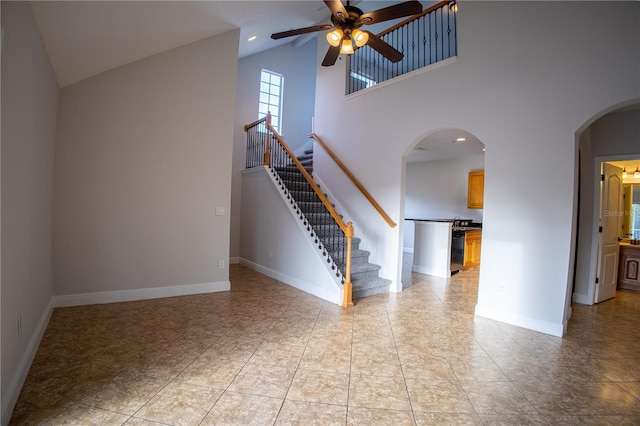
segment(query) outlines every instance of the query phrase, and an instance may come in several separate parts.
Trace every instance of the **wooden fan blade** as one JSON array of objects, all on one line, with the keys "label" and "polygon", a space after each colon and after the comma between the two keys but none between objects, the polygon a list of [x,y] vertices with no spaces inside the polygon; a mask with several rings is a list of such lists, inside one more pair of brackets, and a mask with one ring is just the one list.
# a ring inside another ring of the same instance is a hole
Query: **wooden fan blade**
[{"label": "wooden fan blade", "polygon": [[405,56],[401,52],[397,50],[377,36],[370,32],[365,30],[365,32],[370,36],[366,44],[384,56],[393,63],[399,62]]},{"label": "wooden fan blade", "polygon": [[346,9],[340,0],[324,0],[325,3],[339,22],[344,22],[349,15]]},{"label": "wooden fan blade", "polygon": [[309,33],[314,32],[321,31],[333,28],[333,26],[328,24],[324,24],[322,25],[312,26],[310,27],[300,28],[282,32],[272,34],[271,37],[273,39],[278,39]]},{"label": "wooden fan blade", "polygon": [[402,3],[362,14],[359,19],[359,22],[367,25],[412,15],[418,14],[422,12],[422,5],[417,1],[407,1]]},{"label": "wooden fan blade", "polygon": [[322,66],[328,67],[334,65],[340,53],[340,46],[336,46],[336,47],[331,46],[328,50],[322,63]]}]

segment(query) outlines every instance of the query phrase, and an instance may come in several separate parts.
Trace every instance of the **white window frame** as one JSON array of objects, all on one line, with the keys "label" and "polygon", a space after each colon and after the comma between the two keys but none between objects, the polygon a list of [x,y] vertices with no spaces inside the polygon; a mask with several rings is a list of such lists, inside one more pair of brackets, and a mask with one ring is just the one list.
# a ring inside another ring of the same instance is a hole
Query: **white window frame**
[{"label": "white window frame", "polygon": [[350,77],[354,79],[358,80],[364,83],[366,88],[372,87],[372,86],[376,85],[376,82],[372,79],[369,78],[354,71],[350,71]]},{"label": "white window frame", "polygon": [[282,118],[283,96],[284,77],[283,75],[267,69],[262,69],[261,72],[259,93],[258,116],[259,119],[265,117],[269,111],[272,117],[271,124],[278,133],[282,135]]}]

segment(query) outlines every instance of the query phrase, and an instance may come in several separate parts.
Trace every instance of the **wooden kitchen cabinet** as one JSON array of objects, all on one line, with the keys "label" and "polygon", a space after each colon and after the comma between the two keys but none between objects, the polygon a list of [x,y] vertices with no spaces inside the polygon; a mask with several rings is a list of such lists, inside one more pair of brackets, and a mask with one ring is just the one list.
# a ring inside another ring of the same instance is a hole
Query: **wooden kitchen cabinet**
[{"label": "wooden kitchen cabinet", "polygon": [[640,245],[620,244],[619,260],[618,289],[625,289],[640,292]]},{"label": "wooden kitchen cabinet", "polygon": [[481,254],[482,230],[471,230],[465,232],[464,258],[463,269],[468,269],[472,267],[476,267],[480,265]]},{"label": "wooden kitchen cabinet", "polygon": [[484,181],[484,170],[479,171],[473,171],[469,172],[468,179],[468,209],[483,209]]}]

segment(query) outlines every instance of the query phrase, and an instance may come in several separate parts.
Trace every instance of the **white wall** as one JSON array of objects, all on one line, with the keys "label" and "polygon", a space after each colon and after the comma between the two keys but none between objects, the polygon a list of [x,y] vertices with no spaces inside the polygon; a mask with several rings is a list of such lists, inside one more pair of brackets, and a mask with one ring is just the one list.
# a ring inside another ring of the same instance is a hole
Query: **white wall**
[{"label": "white wall", "polygon": [[[2,44],[2,116],[1,189],[2,199],[1,226],[2,230],[1,301],[1,367],[2,425],[7,424],[18,395],[52,308],[52,212],[54,153],[58,89],[56,81],[28,2],[1,2],[3,39]],[[21,315],[22,331],[18,333],[18,319]]]},{"label": "white wall", "polygon": [[231,216],[231,236],[230,257],[235,258],[239,257],[241,194],[241,172],[245,167],[246,141],[245,125],[258,119],[258,110],[260,75],[263,68],[279,73],[284,76],[283,119],[282,136],[293,151],[307,142],[307,137],[311,130],[311,119],[313,114],[315,94],[316,43],[312,41],[298,47],[288,44],[239,60],[238,67],[234,137]]},{"label": "white wall", "polygon": [[[639,31],[640,5],[636,2],[473,2],[459,2],[457,62],[347,98],[343,97],[344,61],[338,61],[335,67],[318,69],[316,97],[316,131],[335,151],[393,218],[403,218],[405,184],[402,157],[425,135],[437,128],[457,128],[469,131],[485,143],[485,207],[483,211],[483,254],[476,314],[559,335],[563,333],[568,284],[571,274],[576,163],[575,132],[600,111],[640,95]],[[400,290],[402,228],[379,228],[376,217],[369,214],[354,224],[358,228],[378,229],[378,244],[370,249],[379,253],[384,274],[393,278],[392,290]],[[338,174],[324,180],[333,192],[346,186]],[[352,196],[351,209],[366,212],[365,202]],[[351,195],[348,188],[339,203],[346,204]],[[321,39],[318,56],[323,56],[327,46]]]},{"label": "white wall", "polygon": [[337,304],[341,302],[342,286],[337,283],[334,275],[330,272],[324,259],[290,204],[276,185],[266,167],[257,167],[242,172],[242,218],[240,262],[245,265],[280,281]]},{"label": "white wall", "polygon": [[[98,293],[103,296],[120,294],[124,297],[136,289],[135,299],[168,294],[158,289],[172,288],[177,295],[185,285],[194,292],[228,288],[228,268],[218,269],[219,260],[229,263],[229,252],[232,142],[239,31],[235,30],[143,59],[64,88],[60,95],[56,158],[54,215],[54,292],[64,303],[87,303],[90,299],[74,296]],[[225,216],[216,216],[217,206],[225,208]]]},{"label": "white wall", "polygon": [[[416,219],[451,219],[457,217],[464,219],[471,219],[477,222],[482,222],[482,209],[467,209],[468,181],[468,172],[474,170],[484,170],[484,154],[467,156],[455,159],[438,161],[407,163],[406,167],[405,218]],[[404,225],[403,250],[412,252],[414,244],[414,225],[412,221],[405,221]]]},{"label": "white wall", "polygon": [[632,155],[640,159],[640,109],[631,111],[613,112],[603,116],[590,125],[580,136],[580,163],[581,167],[580,186],[580,202],[575,284],[573,298],[575,302],[589,304],[593,303],[596,254],[595,249],[597,244],[595,231],[598,225],[597,221],[594,222],[594,209],[597,205],[595,201],[600,190],[596,185],[599,166],[596,162],[596,157]]}]

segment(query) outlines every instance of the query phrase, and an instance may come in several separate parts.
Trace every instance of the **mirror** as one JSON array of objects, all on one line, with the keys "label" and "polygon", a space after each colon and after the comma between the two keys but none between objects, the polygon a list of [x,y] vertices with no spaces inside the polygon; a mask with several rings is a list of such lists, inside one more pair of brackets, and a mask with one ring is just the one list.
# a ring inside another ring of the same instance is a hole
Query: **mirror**
[{"label": "mirror", "polygon": [[633,197],[633,184],[623,184],[623,207],[624,211],[622,229],[622,235],[624,239],[632,238],[630,235],[631,231],[631,209]]},{"label": "mirror", "polygon": [[624,196],[623,207],[624,211],[622,229],[623,239],[640,239],[640,184],[625,183],[623,186],[623,192]]}]

